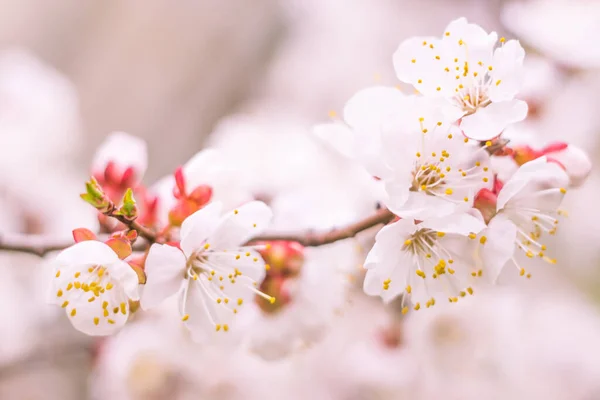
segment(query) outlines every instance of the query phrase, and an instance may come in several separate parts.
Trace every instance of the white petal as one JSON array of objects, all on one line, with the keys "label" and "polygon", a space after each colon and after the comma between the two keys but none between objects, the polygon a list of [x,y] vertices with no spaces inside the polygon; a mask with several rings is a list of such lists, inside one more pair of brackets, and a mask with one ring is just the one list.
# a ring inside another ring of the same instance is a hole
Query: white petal
[{"label": "white petal", "polygon": [[514,100],[488,104],[485,108],[479,108],[474,114],[464,117],[461,122],[460,126],[466,136],[473,139],[483,141],[491,139],[499,135],[509,124],[521,121],[526,117],[528,109],[527,103],[520,100]]},{"label": "white petal", "polygon": [[348,126],[338,122],[333,123],[319,124],[313,127],[312,133],[340,154],[348,158],[353,158],[355,154],[354,151],[354,134]]},{"label": "white petal", "polygon": [[485,228],[485,224],[479,219],[471,215],[464,213],[466,214],[455,214],[440,218],[432,219],[421,222],[418,226],[428,228],[438,232],[453,233],[465,236],[471,233],[478,233]]},{"label": "white petal", "polygon": [[[88,335],[95,336],[104,336],[113,334],[122,328],[127,321],[129,314],[129,307],[128,302],[124,294],[119,291],[119,286],[114,286],[116,287],[102,294],[93,301],[88,303],[88,295],[81,296],[79,293],[74,293],[69,299],[70,305],[64,309],[69,320],[76,329]],[[103,304],[105,301],[109,304],[106,308],[108,315],[104,316],[104,311]],[[121,313],[121,303],[124,303],[125,313]],[[72,316],[71,311],[76,308],[76,315]],[[118,308],[117,313],[113,312],[113,308]],[[98,323],[94,322],[97,317]]]},{"label": "white petal", "polygon": [[488,96],[492,102],[499,102],[512,100],[519,90],[522,84],[523,74],[523,63],[525,52],[518,40],[511,40],[495,50],[493,61],[492,83],[489,89]]},{"label": "white petal", "polygon": [[223,216],[219,224],[213,232],[209,235],[208,241],[213,249],[225,249],[236,248],[242,245],[254,236],[259,234],[268,227],[273,215],[271,210],[265,203],[258,201],[254,201],[245,204]]},{"label": "white petal", "polygon": [[346,104],[344,110],[344,120],[353,128],[379,127],[383,121],[387,116],[401,111],[404,97],[405,97],[398,89],[390,87],[378,86],[364,89],[356,93]]},{"label": "white petal", "polygon": [[222,206],[220,202],[212,202],[203,208],[197,211],[185,219],[182,224],[180,233],[181,237],[180,245],[185,255],[189,257],[193,252],[199,249],[207,240],[220,223]]},{"label": "white petal", "polygon": [[[237,269],[246,277],[259,284],[262,282],[265,276],[265,262],[261,255],[257,251],[250,248],[241,248],[239,252],[231,252],[231,254],[213,254],[210,252],[207,253],[208,261],[212,265],[233,271]],[[241,258],[235,258],[239,254]]]},{"label": "white petal", "polygon": [[[445,64],[441,61],[434,58],[441,54],[439,47],[441,46],[439,39],[431,37],[413,37],[402,42],[396,51],[393,56],[394,67],[399,80],[414,85],[417,90],[424,95],[437,97],[444,96],[452,96],[453,87],[451,85],[450,76],[444,71]],[[436,90],[439,86],[440,90]]]},{"label": "white petal", "polygon": [[139,300],[139,279],[137,274],[126,261],[118,260],[106,267],[111,276],[119,282],[128,298],[132,300]]},{"label": "white petal", "polygon": [[149,309],[157,306],[164,300],[174,294],[179,290],[185,271],[186,258],[180,249],[172,246],[160,244],[153,244],[151,247],[145,263],[145,271],[147,279],[146,284],[143,286],[140,304],[143,309]]},{"label": "white petal", "polygon": [[[555,210],[559,205],[564,194],[558,189],[567,187],[569,180],[568,176],[565,172],[558,164],[547,161],[546,157],[539,157],[539,158],[523,164],[504,186],[498,195],[497,206],[498,211],[504,208],[509,204],[523,206],[527,206],[542,210]],[[550,192],[545,196],[536,195],[541,191],[554,188],[558,190]]]},{"label": "white petal", "polygon": [[491,283],[495,283],[503,268],[509,259],[513,256],[515,248],[515,241],[517,233],[517,228],[512,222],[499,215],[491,220],[487,228],[481,232],[481,235],[486,237],[488,241],[483,245],[477,245],[481,259],[485,269],[484,275],[489,279]]},{"label": "white petal", "polygon": [[565,169],[569,177],[571,187],[577,187],[582,185],[590,174],[592,166],[591,162],[587,154],[581,149],[572,145],[568,145],[568,147],[560,151],[552,152],[546,154],[548,158],[558,161]]},{"label": "white petal", "polygon": [[95,173],[103,173],[106,166],[109,162],[113,162],[122,174],[128,167],[133,167],[139,180],[144,174],[147,167],[147,149],[146,142],[139,138],[123,132],[112,132],[97,150],[92,163],[92,171]]},{"label": "white petal", "polygon": [[[401,207],[398,203],[391,202],[386,200],[386,206],[395,214],[402,218],[412,218],[421,220],[440,217],[453,213],[457,210],[457,205],[444,199],[445,198],[426,194],[422,192],[414,192],[410,191],[407,200]],[[468,207],[467,203],[459,205],[462,207]]]},{"label": "white petal", "polygon": [[59,264],[84,265],[106,265],[114,263],[119,259],[116,253],[106,244],[98,241],[84,241],[75,244],[72,246],[64,250],[57,256],[56,260]]},{"label": "white petal", "polygon": [[186,181],[187,189],[191,191],[196,187],[205,183],[203,177],[207,172],[221,167],[222,163],[222,156],[219,150],[208,148],[210,149],[205,149],[197,153],[184,164],[183,170]]}]

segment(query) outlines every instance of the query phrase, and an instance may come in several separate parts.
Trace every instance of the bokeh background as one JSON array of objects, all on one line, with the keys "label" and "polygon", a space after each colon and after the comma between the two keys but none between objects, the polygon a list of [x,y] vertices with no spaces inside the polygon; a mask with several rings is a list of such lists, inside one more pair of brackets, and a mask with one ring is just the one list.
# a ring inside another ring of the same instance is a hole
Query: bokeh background
[{"label": "bokeh background", "polygon": [[[318,334],[303,334],[301,344],[277,357],[256,351],[192,345],[168,312],[139,316],[118,335],[99,342],[74,331],[61,311],[45,305],[44,268],[48,261],[24,254],[0,253],[0,399],[342,399],[600,399],[600,208],[599,155],[600,119],[600,1],[590,0],[505,1],[501,0],[182,0],[113,1],[1,0],[0,23],[0,232],[41,233],[67,238],[74,227],[94,227],[95,216],[78,197],[95,149],[111,131],[126,131],[148,141],[150,164],[144,181],[150,185],[207,146],[221,148],[231,164],[242,168],[255,193],[271,198],[322,194],[322,201],[296,201],[285,226],[302,228],[308,217],[320,229],[339,223],[345,190],[353,184],[340,165],[311,137],[311,125],[333,119],[355,91],[374,84],[397,85],[390,56],[402,40],[413,35],[439,35],[450,20],[462,16],[502,36],[520,39],[526,50],[527,80],[521,95],[530,105],[530,116],[517,127],[541,144],[562,139],[585,149],[595,165],[586,185],[567,194],[565,208],[570,213],[551,246],[559,265],[537,269],[530,281],[503,275],[500,286],[467,303],[401,318],[394,304],[387,306],[360,294],[360,255],[368,249],[369,237],[359,238],[348,245],[360,254],[344,264],[347,289],[334,312],[318,320]],[[277,347],[303,329],[294,325],[328,301],[329,281],[305,291],[314,304],[270,325],[270,334],[253,333],[265,339],[260,345]],[[332,248],[332,255],[320,253],[316,263],[326,269],[341,258]],[[317,270],[315,280],[331,278]],[[347,215],[362,214],[354,208]]]}]

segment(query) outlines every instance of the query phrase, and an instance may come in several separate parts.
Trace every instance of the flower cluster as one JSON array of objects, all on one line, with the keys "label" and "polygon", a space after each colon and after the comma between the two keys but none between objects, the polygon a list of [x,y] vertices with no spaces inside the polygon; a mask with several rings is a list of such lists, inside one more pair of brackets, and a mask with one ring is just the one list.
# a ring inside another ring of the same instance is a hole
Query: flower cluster
[{"label": "flower cluster", "polygon": [[392,58],[399,81],[413,86],[415,94],[405,95],[401,87],[373,87],[362,90],[349,100],[344,110],[344,120],[320,126],[316,134],[325,140],[343,142],[342,153],[351,155],[371,173],[383,181],[386,191],[383,203],[400,219],[380,230],[365,262],[366,274],[363,290],[370,295],[379,295],[387,302],[402,294],[403,312],[433,306],[440,298],[453,303],[474,293],[474,287],[481,281],[494,283],[506,265],[513,265],[521,276],[531,277],[526,260],[536,258],[552,264],[557,261],[547,254],[546,235],[553,235],[558,227],[561,201],[569,186],[580,185],[590,171],[589,161],[583,152],[564,143],[556,143],[538,151],[526,146],[512,148],[502,133],[508,126],[524,119],[527,113],[527,103],[518,99],[525,50],[516,40],[504,40],[461,17],[450,23],[440,37],[415,37],[402,42]]},{"label": "flower cluster", "polygon": [[[584,152],[569,144],[524,142],[506,132],[525,118],[529,107],[519,96],[525,52],[518,41],[500,38],[461,18],[450,23],[440,37],[415,37],[401,43],[392,60],[401,84],[396,87],[375,86],[361,90],[346,103],[343,119],[316,126],[313,134],[339,150],[335,171],[319,182],[302,183],[303,189],[269,197],[279,228],[305,228],[305,233],[265,233],[274,215],[270,207],[258,199],[277,190],[252,193],[238,173],[225,165],[225,156],[217,149],[206,149],[149,188],[141,182],[147,165],[145,143],[124,133],[113,133],[97,153],[83,199],[97,210],[103,237],[83,228],[74,230],[75,244],[60,253],[54,263],[50,301],[64,308],[74,327],[90,335],[109,335],[123,326],[133,311],[156,309],[170,299],[177,299],[178,316],[197,342],[242,331],[237,314],[260,314],[265,326],[285,325],[290,333],[268,336],[263,329],[248,329],[258,339],[249,347],[273,359],[317,338],[344,301],[346,283],[336,275],[356,277],[348,267],[361,263],[366,271],[362,287],[367,295],[379,295],[386,303],[400,296],[402,313],[431,307],[442,300],[454,303],[479,291],[482,284],[495,284],[506,265],[514,267],[515,274],[529,278],[535,261],[556,264],[546,239],[558,229],[561,202],[568,189],[583,184],[592,166]],[[381,224],[386,225],[369,238],[371,246],[362,253],[348,239]],[[360,221],[366,209],[373,214]],[[308,248],[331,244],[319,251]],[[402,90],[411,85],[411,95]]]}]

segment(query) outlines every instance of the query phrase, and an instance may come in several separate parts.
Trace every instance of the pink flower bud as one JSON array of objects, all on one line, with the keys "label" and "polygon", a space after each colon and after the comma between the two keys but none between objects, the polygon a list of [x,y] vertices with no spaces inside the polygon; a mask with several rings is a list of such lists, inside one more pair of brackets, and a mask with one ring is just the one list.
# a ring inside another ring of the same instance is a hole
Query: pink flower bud
[{"label": "pink flower bud", "polygon": [[513,148],[513,159],[520,165],[542,156],[546,156],[549,162],[554,162],[561,166],[569,176],[571,186],[576,187],[581,185],[585,181],[591,170],[591,162],[587,155],[578,147],[562,142],[557,142],[549,144],[540,150],[535,150],[528,146],[521,146]]},{"label": "pink flower bud", "polygon": [[147,167],[147,154],[146,143],[141,139],[122,132],[111,133],[98,149],[92,162],[92,174],[104,185],[124,187],[132,187],[139,183],[145,172]]},{"label": "pink flower bud", "polygon": [[474,208],[478,209],[481,213],[487,225],[496,213],[497,205],[497,197],[496,193],[488,189],[481,189],[476,196],[474,200]]}]

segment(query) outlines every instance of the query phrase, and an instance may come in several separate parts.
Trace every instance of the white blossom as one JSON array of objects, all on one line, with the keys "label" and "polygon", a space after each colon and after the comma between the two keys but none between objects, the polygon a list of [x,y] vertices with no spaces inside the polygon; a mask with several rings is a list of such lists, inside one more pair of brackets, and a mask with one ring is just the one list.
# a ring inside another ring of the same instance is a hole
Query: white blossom
[{"label": "white blossom", "polygon": [[424,96],[440,97],[448,101],[444,111],[448,117],[457,120],[462,117],[460,124],[462,129],[468,137],[479,140],[487,140],[499,135],[505,127],[526,117],[528,107],[524,101],[514,99],[521,85],[522,66],[525,53],[518,41],[512,40],[505,42],[501,39],[501,46],[496,49],[497,35],[494,31],[489,34],[477,25],[468,23],[464,17],[451,22],[445,30],[442,38],[428,37],[413,37],[403,42],[394,55],[394,64],[399,80],[412,84]]},{"label": "white blossom", "polygon": [[[404,294],[403,303],[410,299],[416,311],[422,307],[435,305],[436,297],[442,294],[451,302],[457,302],[459,297],[474,293],[470,283],[481,273],[475,267],[469,250],[470,242],[485,226],[479,219],[468,214],[455,214],[442,218],[432,219],[418,223],[411,219],[403,219],[386,226],[380,230],[376,237],[376,241],[365,261],[367,272],[364,283],[364,291],[369,295],[380,295],[384,301],[389,302],[400,294]],[[404,306],[403,312],[408,311],[408,306]]]},{"label": "white blossom", "polygon": [[492,186],[493,175],[489,167],[489,157],[485,146],[480,146],[462,135],[459,130],[451,126],[444,118],[438,101],[422,97],[413,96],[409,98],[402,108],[382,129],[384,146],[382,156],[392,173],[385,183],[389,198],[386,202],[387,207],[400,217],[422,219],[445,215],[466,210],[472,206],[474,197],[480,189]]},{"label": "white blossom", "polygon": [[497,196],[496,213],[489,223],[487,228],[481,232],[481,239],[484,243],[478,252],[480,261],[489,271],[488,276],[493,283],[509,260],[512,262],[522,276],[528,273],[519,263],[516,258],[516,252],[520,252],[529,258],[538,257],[551,264],[555,264],[557,260],[546,256],[547,245],[541,243],[548,235],[555,235],[559,222],[558,217],[560,213],[559,207],[565,194],[569,179],[563,169],[556,162],[550,162],[544,157],[540,157],[521,166],[517,171],[505,184]]},{"label": "white blossom", "polygon": [[147,281],[142,294],[141,303],[142,308],[147,309],[157,306],[165,299],[179,291],[179,306],[182,319],[191,332],[194,339],[198,341],[215,332],[228,332],[233,318],[242,309],[245,302],[251,301],[257,293],[272,302],[276,299],[259,291],[256,287],[265,277],[265,264],[259,253],[251,246],[243,244],[266,228],[272,216],[271,210],[262,202],[250,202],[228,213],[221,217],[222,203],[213,202],[190,216],[182,223],[180,249],[169,245],[153,244],[146,260]]},{"label": "white blossom", "polygon": [[120,329],[127,321],[129,314],[129,300],[138,300],[138,276],[128,263],[120,259],[116,253],[107,245],[101,242],[91,240],[78,243],[62,251],[56,258],[48,299],[50,303],[59,305],[63,308],[75,328],[89,335],[99,336],[112,334]]}]

